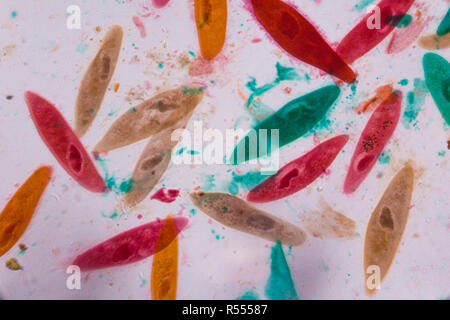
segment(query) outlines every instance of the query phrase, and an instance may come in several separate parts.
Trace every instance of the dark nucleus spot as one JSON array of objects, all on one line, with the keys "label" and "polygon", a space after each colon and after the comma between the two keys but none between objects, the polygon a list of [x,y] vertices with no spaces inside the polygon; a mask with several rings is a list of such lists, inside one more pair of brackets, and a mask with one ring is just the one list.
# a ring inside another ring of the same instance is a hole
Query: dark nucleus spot
[{"label": "dark nucleus spot", "polygon": [[202,24],[207,24],[209,20],[212,9],[212,7],[210,1],[211,0],[203,0],[201,3],[202,18],[203,19]]},{"label": "dark nucleus spot", "polygon": [[72,144],[69,145],[68,154],[68,159],[70,167],[77,173],[79,173],[81,170],[82,164],[82,160],[81,155],[78,149]]},{"label": "dark nucleus spot", "polygon": [[106,80],[109,76],[110,70],[111,59],[108,55],[104,55],[102,58],[102,69],[100,77],[102,80]]},{"label": "dark nucleus spot", "polygon": [[153,168],[163,160],[163,156],[161,155],[156,155],[154,156],[149,158],[144,161],[141,166],[141,170],[145,170],[144,171],[151,169],[149,168]]},{"label": "dark nucleus spot", "polygon": [[252,216],[247,219],[247,224],[252,227],[259,229],[267,230],[273,228],[273,227],[275,223],[271,218],[261,215],[254,215],[256,216]]},{"label": "dark nucleus spot", "polygon": [[391,211],[388,207],[384,207],[380,215],[379,221],[382,227],[392,230],[394,229],[394,222],[392,216]]},{"label": "dark nucleus spot", "polygon": [[368,167],[372,162],[374,158],[374,155],[368,155],[370,154],[366,155],[360,159],[357,165],[357,170],[359,171],[363,171],[367,169]]},{"label": "dark nucleus spot", "polygon": [[7,98],[5,99],[9,100],[13,99],[14,96],[13,95],[9,95],[5,97]]},{"label": "dark nucleus spot", "polygon": [[299,32],[299,27],[297,22],[294,17],[293,17],[287,12],[283,11],[279,20],[278,27],[281,33],[282,33],[290,38],[290,39],[294,39]]},{"label": "dark nucleus spot", "polygon": [[164,104],[164,103],[160,101],[157,105],[157,109],[161,112],[166,112],[166,111],[175,109],[179,108],[179,105],[175,104]]},{"label": "dark nucleus spot", "polygon": [[290,181],[298,176],[299,172],[297,168],[293,168],[295,169],[290,170],[280,181],[279,187],[280,189],[289,187],[290,185]]},{"label": "dark nucleus spot", "polygon": [[160,298],[161,297],[163,297],[169,292],[170,288],[170,283],[168,279],[164,279],[162,283],[161,283],[158,291],[159,291]]},{"label": "dark nucleus spot", "polygon": [[113,262],[118,262],[125,261],[131,256],[133,252],[127,243],[124,243],[115,250],[112,257]]}]

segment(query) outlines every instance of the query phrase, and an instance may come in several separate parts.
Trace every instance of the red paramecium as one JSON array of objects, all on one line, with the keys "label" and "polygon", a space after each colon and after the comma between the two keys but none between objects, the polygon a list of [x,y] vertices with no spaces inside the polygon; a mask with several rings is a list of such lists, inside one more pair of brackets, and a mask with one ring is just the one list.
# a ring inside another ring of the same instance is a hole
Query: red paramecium
[{"label": "red paramecium", "polygon": [[332,163],[349,139],[349,135],[339,135],[328,140],[320,144],[304,155],[297,159],[292,161],[284,166],[274,175],[270,177],[250,191],[247,196],[247,200],[254,202],[266,202],[278,200],[297,192],[310,184],[318,178]]},{"label": "red paramecium", "polygon": [[343,38],[336,49],[338,54],[348,63],[352,63],[378,45],[396,26],[399,21],[407,12],[415,0],[383,0],[376,5],[379,10],[379,30],[375,25],[373,29],[371,25],[375,21],[378,9],[373,13],[368,14]]},{"label": "red paramecium", "polygon": [[94,192],[105,192],[105,183],[97,171],[93,163],[85,149],[78,138],[57,108],[47,100],[35,93],[28,91],[25,94],[25,99],[36,127],[42,139],[58,161],[68,174],[82,186],[87,189]]},{"label": "red paramecium", "polygon": [[375,164],[382,151],[391,137],[398,123],[400,117],[402,100],[402,93],[399,91],[394,91],[383,103],[379,105],[370,118],[363,131],[353,154],[344,185],[344,193],[348,194],[354,192],[359,186],[369,173]]},{"label": "red paramecium", "polygon": [[121,233],[109,239],[94,246],[76,257],[72,264],[77,266],[83,271],[110,267],[122,265],[136,262],[148,257],[167,247],[177,234],[183,230],[188,223],[188,219],[184,217],[173,217],[176,229],[176,233],[161,235],[165,220],[160,219],[134,228]]},{"label": "red paramecium", "polygon": [[340,56],[336,53],[313,25],[301,14],[293,7],[279,0],[246,0],[251,2],[256,18],[275,41],[286,51],[293,56],[300,60],[318,68],[348,83],[354,83],[356,76],[353,71]]}]

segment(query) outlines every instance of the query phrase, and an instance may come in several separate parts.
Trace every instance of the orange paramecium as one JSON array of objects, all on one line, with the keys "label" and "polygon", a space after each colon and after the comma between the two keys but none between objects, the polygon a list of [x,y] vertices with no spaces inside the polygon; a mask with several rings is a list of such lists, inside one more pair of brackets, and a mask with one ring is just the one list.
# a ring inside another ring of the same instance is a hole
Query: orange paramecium
[{"label": "orange paramecium", "polygon": [[214,58],[221,50],[223,46],[225,38],[227,21],[227,0],[195,0],[195,16],[201,52],[204,58],[210,60]]},{"label": "orange paramecium", "polygon": [[0,215],[0,256],[6,253],[20,238],[25,231],[30,221],[41,196],[50,180],[52,171],[51,167],[44,166],[37,169],[18,190],[9,201],[3,210]]},{"label": "orange paramecium", "polygon": [[[176,300],[177,280],[178,252],[177,232],[174,220],[169,214],[165,220],[156,245],[156,254],[154,255],[151,280],[152,282],[152,296],[153,300]],[[169,240],[167,239],[174,239],[168,246],[161,250],[160,249],[161,246],[165,246]]]}]

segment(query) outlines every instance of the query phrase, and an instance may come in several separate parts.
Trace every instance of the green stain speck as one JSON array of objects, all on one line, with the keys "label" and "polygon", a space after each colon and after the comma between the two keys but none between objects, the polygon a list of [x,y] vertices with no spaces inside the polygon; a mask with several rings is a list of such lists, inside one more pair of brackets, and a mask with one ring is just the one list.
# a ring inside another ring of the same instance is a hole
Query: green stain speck
[{"label": "green stain speck", "polygon": [[162,69],[163,67],[163,63],[159,63],[158,66],[159,69]]},{"label": "green stain speck", "polygon": [[248,172],[244,174],[240,175],[233,172],[232,175],[232,180],[228,186],[228,190],[232,195],[236,195],[239,191],[239,186],[246,190],[250,190],[265,180],[269,176],[263,174],[259,171],[255,171],[253,172]]},{"label": "green stain speck", "polygon": [[381,164],[388,164],[390,161],[391,155],[391,151],[389,150],[385,151],[383,151],[380,155],[378,159],[378,162]]},{"label": "green stain speck", "polygon": [[118,195],[127,193],[131,191],[132,187],[132,179],[120,179],[120,182],[114,175],[109,173],[106,164],[106,160],[99,157],[97,160],[99,162],[100,166],[104,172],[105,176],[105,180],[106,188],[113,191]]},{"label": "green stain speck", "polygon": [[397,25],[397,28],[405,28],[409,26],[412,21],[412,16],[408,14],[405,14]]},{"label": "green stain speck", "polygon": [[183,94],[186,95],[197,95],[203,92],[206,88],[205,86],[200,87],[196,87],[192,88],[185,86],[183,86],[182,89]]},{"label": "green stain speck", "polygon": [[406,102],[406,107],[402,117],[402,121],[403,125],[406,129],[409,129],[411,125],[417,129],[417,123],[416,119],[418,116],[425,102],[427,92],[428,92],[424,81],[416,78],[414,81],[414,90],[407,93]]},{"label": "green stain speck", "polygon": [[179,149],[176,153],[176,155],[179,155],[183,153],[186,149],[186,147],[183,147]]},{"label": "green stain speck", "polygon": [[446,152],[447,151],[443,150],[439,152],[438,151],[438,156],[443,157],[445,156]]},{"label": "green stain speck", "polygon": [[355,4],[354,7],[357,12],[361,12],[362,11],[368,6],[374,2],[374,0],[360,0],[359,3]]},{"label": "green stain speck", "polygon": [[82,53],[86,52],[88,48],[88,46],[82,42],[81,42],[77,45],[76,50],[77,52]]}]

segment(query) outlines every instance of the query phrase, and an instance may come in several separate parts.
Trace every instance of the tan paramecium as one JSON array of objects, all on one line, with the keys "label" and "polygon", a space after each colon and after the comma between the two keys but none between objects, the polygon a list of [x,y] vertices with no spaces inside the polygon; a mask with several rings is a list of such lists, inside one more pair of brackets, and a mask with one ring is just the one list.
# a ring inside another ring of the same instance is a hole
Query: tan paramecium
[{"label": "tan paramecium", "polygon": [[108,86],[116,67],[123,37],[123,32],[120,26],[115,25],[109,29],[103,40],[100,48],[96,55],[90,64],[82,80],[79,90],[76,102],[75,121],[75,133],[80,137],[84,135],[94,120],[100,108]]},{"label": "tan paramecium", "polygon": [[172,133],[176,130],[185,127],[192,113],[191,113],[171,127],[163,130],[152,136],[141,154],[139,159],[136,164],[131,178],[132,182],[132,187],[130,192],[126,193],[123,199],[123,204],[129,208],[133,207],[143,200],[151,191],[165,172],[170,162],[172,150],[178,142],[178,140],[172,140]]},{"label": "tan paramecium", "polygon": [[272,241],[280,241],[286,245],[298,246],[306,240],[306,234],[298,227],[277,217],[251,206],[248,203],[241,199],[225,193],[212,193],[196,192],[189,195],[196,206],[206,214],[224,225],[234,229],[260,237]]},{"label": "tan paramecium", "polygon": [[371,266],[375,266],[379,268],[380,272],[380,283],[387,273],[394,258],[408,219],[408,214],[413,190],[414,180],[414,175],[412,167],[408,164],[396,174],[383,195],[372,214],[366,231],[364,253],[364,265],[366,284],[366,291],[370,294],[374,293],[376,289],[369,289],[367,285],[367,280],[370,275],[366,271]]},{"label": "tan paramecium", "polygon": [[193,111],[203,97],[203,88],[194,88],[182,87],[175,89],[163,92],[130,109],[116,120],[111,126],[107,132],[94,149],[95,152],[105,152],[119,148],[128,145],[146,138],[174,125]]}]

